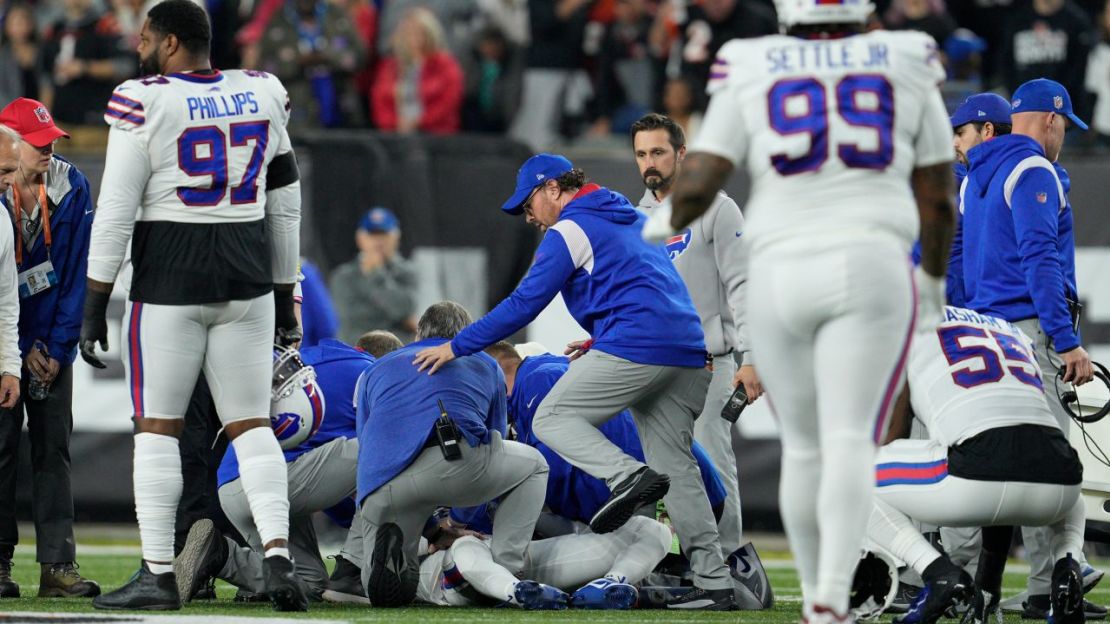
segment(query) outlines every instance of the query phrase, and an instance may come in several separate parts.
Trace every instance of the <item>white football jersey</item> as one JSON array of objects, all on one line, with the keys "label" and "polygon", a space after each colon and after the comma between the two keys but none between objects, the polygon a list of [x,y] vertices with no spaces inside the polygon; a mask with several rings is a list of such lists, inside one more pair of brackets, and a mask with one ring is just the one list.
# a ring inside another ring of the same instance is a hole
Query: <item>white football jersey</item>
[{"label": "white football jersey", "polygon": [[944,320],[934,331],[918,332],[913,339],[907,371],[914,413],[927,426],[931,438],[947,446],[952,446],[988,429],[1023,424],[1059,428],[1049,409],[1045,397],[1045,382],[1053,393],[1052,380],[1043,382],[1034,357],[1032,340],[1012,323],[998,318],[979,314],[971,310],[947,306]]},{"label": "white football jersey", "polygon": [[[149,171],[137,220],[198,223],[244,222],[261,220],[265,214],[267,166],[274,156],[292,150],[286,127],[290,109],[286,90],[277,78],[264,72],[248,70],[225,70],[210,74],[198,73],[156,75],[127,81],[115,88],[104,117],[114,132],[125,131],[149,156]],[[114,170],[109,159],[105,170]]]},{"label": "white football jersey", "polygon": [[918,217],[909,179],[912,169],[951,161],[954,156],[951,127],[938,87],[945,75],[933,38],[918,32],[878,31],[840,39],[810,40],[782,35],[731,41],[722,47],[712,68],[708,90],[712,97],[705,118],[689,150],[717,155],[747,169],[753,183],[746,209],[747,225],[745,236],[756,250],[762,244],[801,233],[817,235],[837,229],[882,228],[911,243],[917,236]]}]

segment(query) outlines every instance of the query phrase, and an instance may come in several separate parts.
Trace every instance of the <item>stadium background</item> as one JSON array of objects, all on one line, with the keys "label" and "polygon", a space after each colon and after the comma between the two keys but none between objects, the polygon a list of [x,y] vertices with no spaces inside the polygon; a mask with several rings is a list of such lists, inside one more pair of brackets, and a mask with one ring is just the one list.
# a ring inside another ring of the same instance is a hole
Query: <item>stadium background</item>
[{"label": "stadium background", "polygon": [[[394,207],[403,223],[403,252],[417,262],[423,280],[418,307],[443,298],[457,299],[478,315],[507,294],[527,269],[538,235],[521,220],[505,217],[497,207],[511,189],[516,168],[529,152],[525,147],[502,138],[478,137],[423,138],[362,133],[352,137],[318,133],[298,138],[304,181],[305,218],[302,238],[305,255],[326,270],[353,255],[352,226],[366,206],[380,203]],[[130,433],[130,405],[119,360],[118,339],[112,339],[108,370],[98,371],[79,363],[75,367],[74,431],[71,448],[77,521],[133,521],[130,462],[133,443]],[[1082,332],[1094,359],[1110,364],[1110,222],[1106,214],[1108,160],[1099,157],[1069,158],[1065,163],[1072,175],[1077,237],[1077,269],[1085,311]],[[773,530],[779,527],[777,503],[779,450],[772,418],[759,404],[743,415],[734,443],[738,456],[746,526]],[[568,156],[593,179],[633,198],[643,189],[629,154],[622,151],[606,153],[567,151]],[[582,333],[557,300],[526,335],[554,349]],[[103,162],[92,155],[75,158],[79,167],[90,175],[96,193]],[[739,174],[730,181],[729,192],[739,199],[746,196],[747,180]],[[113,319],[123,318],[122,298],[109,309]],[[25,503],[30,493],[24,489],[19,495]],[[117,338],[118,324],[109,331]]]}]

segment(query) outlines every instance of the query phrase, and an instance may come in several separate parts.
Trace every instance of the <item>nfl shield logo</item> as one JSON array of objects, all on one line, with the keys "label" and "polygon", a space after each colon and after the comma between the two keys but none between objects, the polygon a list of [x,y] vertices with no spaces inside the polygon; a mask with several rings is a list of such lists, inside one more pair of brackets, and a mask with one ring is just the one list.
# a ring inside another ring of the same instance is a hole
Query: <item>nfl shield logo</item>
[{"label": "nfl shield logo", "polygon": [[35,108],[33,112],[38,120],[42,123],[50,123],[51,119],[50,114],[44,106],[40,106]]},{"label": "nfl shield logo", "polygon": [[674,262],[687,248],[691,238],[691,230],[688,228],[682,232],[674,236],[667,238],[665,242],[665,248],[670,259]]},{"label": "nfl shield logo", "polygon": [[1063,106],[1063,99],[1061,95],[1057,95],[1053,97],[1054,108],[1061,109]]},{"label": "nfl shield logo", "polygon": [[1047,199],[1047,194],[1044,192],[1040,192],[1035,195],[1035,198],[1038,203],[1046,203]]}]

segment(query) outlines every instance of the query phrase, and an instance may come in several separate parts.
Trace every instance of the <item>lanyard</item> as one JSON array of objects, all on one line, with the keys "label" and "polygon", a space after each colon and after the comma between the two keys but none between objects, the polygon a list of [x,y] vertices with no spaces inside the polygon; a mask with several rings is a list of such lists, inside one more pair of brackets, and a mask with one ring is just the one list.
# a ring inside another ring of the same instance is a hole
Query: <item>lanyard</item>
[{"label": "lanyard", "polygon": [[[12,186],[14,209],[12,216],[16,232],[16,259],[17,265],[22,265],[23,243],[22,229],[19,222],[23,215],[21,195],[18,184]],[[45,187],[45,182],[39,184],[39,197],[40,217],[42,222],[44,241],[47,248],[47,253],[49,257],[52,240],[51,234],[49,209]]]}]

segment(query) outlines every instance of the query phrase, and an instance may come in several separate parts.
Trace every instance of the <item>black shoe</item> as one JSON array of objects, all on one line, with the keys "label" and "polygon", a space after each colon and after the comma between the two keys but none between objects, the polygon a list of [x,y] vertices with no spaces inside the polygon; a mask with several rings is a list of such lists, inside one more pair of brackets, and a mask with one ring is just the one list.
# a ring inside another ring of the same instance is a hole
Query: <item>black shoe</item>
[{"label": "black shoe", "polygon": [[674,598],[666,603],[666,609],[704,610],[709,611],[727,611],[736,609],[733,589],[707,590],[695,587],[694,589],[680,596]]},{"label": "black shoe", "polygon": [[336,564],[322,597],[325,601],[337,603],[370,604],[361,581],[361,569],[340,555],[335,557]]},{"label": "black shoe", "polygon": [[890,606],[883,612],[889,614],[903,614],[907,612],[923,588],[912,584],[900,582],[897,592]]},{"label": "black shoe", "polygon": [[[1051,603],[1050,595],[1031,595],[1022,604],[1021,618],[1025,620],[1044,620],[1048,619]],[[1104,620],[1107,616],[1107,609],[1084,599],[1083,606],[1085,621]]]},{"label": "black shoe", "polygon": [[209,578],[207,582],[199,589],[194,594],[192,600],[205,601],[211,601],[219,599],[215,588],[215,578]]},{"label": "black shoe", "polygon": [[12,559],[14,555],[14,547],[0,547],[0,598],[20,598],[20,590],[18,584],[11,579],[11,569],[13,565]]},{"label": "black shoe", "polygon": [[308,610],[308,599],[305,591],[296,575],[292,561],[286,557],[274,555],[263,559],[263,576],[266,593],[273,604],[275,610],[287,612],[298,611],[302,612]]},{"label": "black shoe", "polygon": [[1054,624],[1082,624],[1085,620],[1083,609],[1083,598],[1081,568],[1070,553],[1063,558],[1056,562],[1052,573],[1050,602],[1051,606],[1051,617]]},{"label": "black shoe", "polygon": [[928,567],[922,576],[926,583],[906,614],[894,620],[895,624],[932,624],[947,613],[953,616],[957,607],[969,604],[974,597],[974,589],[973,580],[967,572],[951,563],[948,559],[942,556]]},{"label": "black shoe", "polygon": [[156,575],[149,570],[147,563],[143,561],[141,568],[126,584],[114,591],[95,597],[91,603],[96,609],[111,610],[180,610],[181,603],[174,574],[170,572]]},{"label": "black shoe", "polygon": [[590,527],[593,532],[600,534],[612,532],[624,525],[640,505],[654,503],[663,497],[669,489],[669,477],[658,473],[645,466],[617,485],[604,505],[595,513],[590,522]]},{"label": "black shoe", "polygon": [[233,602],[238,603],[264,603],[269,602],[269,598],[264,593],[257,593],[240,587],[233,598]]},{"label": "black shoe", "polygon": [[174,570],[178,591],[183,601],[187,602],[193,599],[201,588],[217,575],[229,557],[229,549],[225,539],[210,519],[201,519],[193,524],[181,552],[174,561]]},{"label": "black shoe", "polygon": [[404,536],[399,526],[393,523],[385,523],[377,530],[367,588],[367,596],[374,607],[400,607],[408,605],[415,599],[417,582],[406,564],[403,550]]}]

